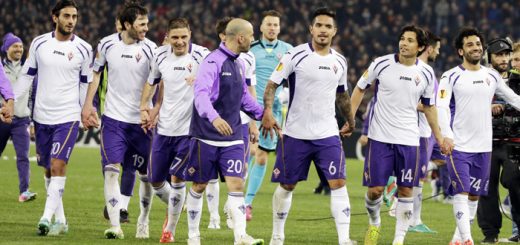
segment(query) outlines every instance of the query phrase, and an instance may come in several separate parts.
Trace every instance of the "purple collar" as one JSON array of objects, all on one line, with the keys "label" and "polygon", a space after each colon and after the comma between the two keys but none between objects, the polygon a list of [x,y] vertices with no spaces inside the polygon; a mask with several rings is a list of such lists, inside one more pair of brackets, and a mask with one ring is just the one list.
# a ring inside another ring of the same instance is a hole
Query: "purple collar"
[{"label": "purple collar", "polygon": [[238,58],[239,54],[236,54],[230,50],[226,47],[224,42],[221,42],[219,46],[219,50],[221,50],[224,54],[233,59],[234,59]]}]

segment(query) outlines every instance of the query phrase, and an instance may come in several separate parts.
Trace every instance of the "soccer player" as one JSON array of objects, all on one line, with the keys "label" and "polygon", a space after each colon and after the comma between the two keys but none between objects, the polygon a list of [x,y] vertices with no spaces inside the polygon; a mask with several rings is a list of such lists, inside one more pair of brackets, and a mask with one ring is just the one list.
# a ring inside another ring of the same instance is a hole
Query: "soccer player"
[{"label": "soccer player", "polygon": [[[347,86],[347,63],[345,58],[331,47],[331,42],[337,31],[335,12],[327,8],[318,8],[311,16],[310,32],[312,37],[312,41],[298,46],[292,49],[284,55],[270,78],[264,93],[264,102],[265,106],[261,129],[262,134],[274,137],[273,130],[279,131],[280,128],[273,113],[274,102],[276,90],[281,84],[283,80],[288,79],[290,93],[288,115],[286,120],[282,138],[277,147],[277,156],[272,176],[272,181],[280,183],[273,194],[273,230],[270,245],[283,244],[285,236],[284,230],[285,224],[292,202],[292,193],[299,181],[306,180],[311,161],[323,172],[329,183],[331,190],[331,211],[335,221],[338,235],[339,244],[353,244],[349,237],[350,217],[350,205],[346,185],[345,159],[340,136],[348,136],[352,131],[355,123],[351,109]],[[335,115],[335,101],[347,122],[339,131]]]},{"label": "soccer player", "polygon": [[518,70],[516,71],[520,71],[520,42],[518,42],[513,44],[513,51],[511,59],[511,66],[512,68]]},{"label": "soccer player", "polygon": [[[37,194],[29,191],[30,167],[29,158],[29,150],[30,136],[28,130],[30,123],[30,116],[31,112],[28,105],[30,90],[25,95],[20,97],[20,100],[14,104],[14,117],[11,124],[0,123],[0,156],[4,149],[9,138],[12,139],[16,155],[16,160],[18,172],[19,184],[19,202],[24,202],[34,200]],[[0,50],[6,55],[2,62],[7,77],[11,83],[16,83],[19,77],[24,61],[22,58],[23,52],[23,44],[21,39],[12,33],[7,33],[3,39],[3,44]]]},{"label": "soccer player", "polygon": [[3,64],[0,64],[0,98],[2,98],[0,101],[1,102],[0,113],[0,121],[6,123],[11,123],[13,118],[14,106],[14,96],[13,89],[9,80],[5,73],[4,69]]},{"label": "soccer player", "polygon": [[491,103],[495,94],[502,98],[516,109],[520,111],[520,96],[516,95],[505,83],[501,78],[500,74],[494,70],[480,65],[480,61],[483,55],[483,49],[484,39],[480,32],[473,28],[462,28],[457,35],[454,42],[457,53],[462,60],[461,64],[447,71],[442,75],[439,86],[439,92],[437,96],[437,106],[439,110],[439,123],[444,137],[443,152],[448,154],[447,164],[451,180],[451,188],[454,194],[453,207],[453,212],[457,226],[451,244],[474,244],[471,235],[470,225],[476,213],[479,196],[487,193],[490,164],[490,159],[492,148],[492,120]]},{"label": "soccer player", "polygon": [[234,244],[263,244],[263,240],[253,238],[246,234],[246,225],[243,189],[244,185],[244,145],[240,117],[240,109],[258,121],[263,115],[262,108],[247,91],[244,73],[244,64],[238,57],[240,53],[249,51],[253,37],[253,26],[247,21],[238,18],[230,21],[226,27],[225,36],[225,42],[221,43],[218,49],[209,54],[199,67],[194,86],[195,97],[190,129],[190,153],[187,167],[186,180],[193,182],[186,200],[188,219],[188,244],[200,244],[200,236],[199,227],[202,204],[202,194],[209,180],[218,178],[218,172],[224,177],[229,192],[227,201],[234,225]]},{"label": "soccer player", "polygon": [[[89,86],[86,102],[82,112],[82,121],[85,127],[97,126],[97,114],[93,108],[92,101],[98,87],[101,73],[106,65],[108,69],[108,86],[100,133],[101,137],[101,152],[104,175],[104,194],[111,225],[105,232],[106,239],[123,239],[124,235],[120,227],[121,194],[118,181],[121,162],[124,168],[132,168],[139,172],[140,186],[139,192],[141,213],[138,218],[137,225],[136,238],[149,238],[149,214],[151,207],[153,189],[148,181],[147,172],[147,164],[151,141],[151,132],[141,129],[140,106],[140,100],[144,84],[148,78],[154,52],[156,45],[145,37],[148,30],[148,9],[137,3],[127,3],[119,16],[123,31],[120,33],[115,33],[102,39],[98,45],[96,59],[94,63],[94,76],[93,81]],[[123,162],[125,155],[129,155],[133,157],[133,162]]]},{"label": "soccer player", "polygon": [[[168,27],[168,40],[169,44],[159,47],[153,59],[151,72],[148,81],[144,86],[141,102],[141,122],[144,128],[151,129],[158,113],[157,131],[153,139],[148,170],[149,177],[157,196],[168,205],[168,219],[167,224],[163,231],[160,243],[169,243],[174,241],[175,229],[182,211],[186,193],[184,178],[189,148],[189,131],[194,97],[193,90],[193,81],[199,65],[209,52],[207,48],[191,43],[191,31],[188,21],[182,18],[170,20]],[[161,82],[158,100],[152,109],[149,108],[149,103],[156,86]],[[171,180],[171,187],[169,181],[164,180]]]},{"label": "soccer player", "polygon": [[381,222],[380,217],[380,210],[383,190],[389,176],[395,173],[398,187],[398,202],[396,208],[396,225],[393,244],[403,244],[413,213],[413,204],[412,189],[415,179],[418,175],[419,139],[420,139],[418,123],[417,103],[420,99],[423,106],[423,111],[432,130],[437,140],[442,143],[442,139],[437,122],[437,114],[434,106],[434,73],[431,67],[417,58],[424,50],[426,46],[426,38],[424,30],[412,25],[403,27],[398,37],[399,45],[399,52],[376,58],[362,76],[355,87],[352,97],[352,106],[354,115],[357,110],[366,89],[375,82],[375,103],[369,115],[370,123],[368,133],[368,153],[365,160],[363,184],[369,188],[365,198],[365,203],[369,216],[369,226],[365,238],[365,244],[377,244]]},{"label": "soccer player", "polygon": [[[55,31],[36,37],[32,42],[29,52],[29,56],[22,69],[22,74],[15,86],[16,102],[28,93],[32,84],[34,76],[38,76],[36,96],[33,117],[36,134],[36,149],[39,165],[45,168],[45,184],[47,188],[47,196],[44,213],[38,224],[39,235],[57,235],[67,233],[68,227],[64,213],[62,198],[65,189],[67,163],[72,152],[77,134],[86,85],[90,80],[92,74],[91,67],[93,56],[91,45],[73,34],[78,15],[78,7],[73,0],[59,0],[52,10],[52,18],[56,26]],[[50,224],[53,214],[55,218],[54,223]]]},{"label": "soccer player", "polygon": [[[419,148],[419,160],[418,173],[414,180],[413,193],[413,215],[409,230],[410,232],[429,233],[436,233],[422,222],[421,218],[422,200],[422,193],[424,181],[427,176],[427,170],[433,151],[434,144],[436,144],[435,139],[432,135],[432,131],[429,125],[426,117],[423,112],[423,105],[419,103],[418,107],[420,143]],[[439,54],[441,39],[431,32],[426,30],[426,45],[423,52],[417,57],[426,64],[429,62],[434,62]],[[434,76],[434,94],[438,86],[438,82]]]},{"label": "soccer player", "polygon": [[[283,55],[293,46],[277,38],[280,32],[280,22],[281,14],[274,10],[269,10],[264,12],[260,28],[262,35],[260,39],[251,45],[251,49],[256,61],[256,71],[257,85],[256,83],[257,101],[263,106],[263,95],[270,76]],[[266,171],[266,167],[268,160],[269,152],[274,152],[276,148],[278,137],[264,137],[260,136],[258,147],[254,147],[255,157],[250,160],[255,164],[252,164],[248,172],[249,180],[247,185],[247,189],[245,201],[246,205],[246,218],[248,221],[252,219],[252,204],[255,196],[262,184]],[[278,96],[282,88],[276,90],[276,97],[273,108],[273,113],[278,124],[281,125],[282,121],[282,105],[278,98]]]},{"label": "soccer player", "polygon": [[[250,118],[246,113],[240,111],[240,115],[242,127],[245,153],[244,157],[245,157],[244,161],[246,169],[245,178],[248,174],[247,172],[249,167],[247,164],[249,159],[252,145],[250,142],[256,142],[259,136],[259,132],[255,121]],[[220,228],[220,217],[218,212],[219,200],[219,186],[218,179],[210,180],[206,188],[206,192],[208,207],[210,214],[210,223],[208,227],[211,229]],[[256,62],[253,54],[250,49],[246,54],[246,52],[240,53],[238,59],[242,60],[245,67],[245,77],[248,90],[252,97],[256,99],[256,92],[255,88],[256,82],[256,76],[255,72]],[[225,40],[225,31],[227,24],[234,18],[230,17],[224,17],[217,21],[216,28],[217,35],[223,43]],[[224,206],[224,210],[227,219],[226,221],[228,228],[233,229],[233,221],[226,202]]]}]

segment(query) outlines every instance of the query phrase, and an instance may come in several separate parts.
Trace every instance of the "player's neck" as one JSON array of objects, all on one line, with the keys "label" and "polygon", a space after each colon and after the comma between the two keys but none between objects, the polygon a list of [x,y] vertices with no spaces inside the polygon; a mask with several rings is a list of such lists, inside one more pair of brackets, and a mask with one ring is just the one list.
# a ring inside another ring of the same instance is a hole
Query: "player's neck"
[{"label": "player's neck", "polygon": [[234,42],[224,42],[225,47],[229,50],[235,54],[239,55],[238,54],[240,53],[238,45],[238,43]]},{"label": "player's neck", "polygon": [[331,47],[330,43],[326,45],[321,45],[313,41],[312,42],[312,47],[316,53],[322,56],[325,56],[329,54],[330,53],[330,49]]},{"label": "player's neck", "polygon": [[427,64],[428,62],[428,54],[427,56],[426,52],[424,52],[417,58]]},{"label": "player's neck", "polygon": [[477,71],[480,70],[481,64],[480,66],[480,62],[476,64],[473,64],[464,60],[462,64],[462,67],[467,70],[473,71]]},{"label": "player's neck", "polygon": [[417,57],[413,56],[409,57],[406,57],[400,54],[399,53],[398,59],[399,57],[399,63],[400,63],[406,66],[410,66],[414,65],[417,61]]},{"label": "player's neck", "polygon": [[129,36],[127,31],[122,31],[121,33],[121,37],[123,42],[128,45],[133,44],[137,42],[137,40]]},{"label": "player's neck", "polygon": [[267,43],[271,44],[275,43],[278,39],[276,38],[272,40],[270,40],[264,36],[262,36],[262,40]]},{"label": "player's neck", "polygon": [[8,54],[7,55],[7,60],[11,62],[11,63],[15,63],[20,62],[20,59],[16,60],[13,58]]},{"label": "player's neck", "polygon": [[54,32],[54,37],[59,41],[65,41],[69,40],[73,37],[73,33],[71,33],[67,35],[62,34],[56,27],[56,30]]}]

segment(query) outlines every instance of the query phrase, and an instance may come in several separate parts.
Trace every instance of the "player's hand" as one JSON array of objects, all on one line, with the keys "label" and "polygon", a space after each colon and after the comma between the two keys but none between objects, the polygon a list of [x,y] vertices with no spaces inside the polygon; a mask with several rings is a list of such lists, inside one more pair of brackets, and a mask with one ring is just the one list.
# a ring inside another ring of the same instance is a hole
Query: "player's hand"
[{"label": "player's hand", "polygon": [[4,103],[0,110],[0,120],[5,123],[9,123],[8,124],[12,123],[14,107],[14,103],[12,99],[11,99]]},{"label": "player's hand", "polygon": [[194,84],[196,77],[192,75],[190,76],[185,78],[187,85],[192,86]]},{"label": "player's hand", "polygon": [[454,148],[454,144],[453,139],[445,137],[443,138],[443,142],[438,142],[441,147],[441,152],[446,155],[450,155],[452,152]]},{"label": "player's hand", "polygon": [[146,135],[148,128],[151,123],[151,118],[149,114],[150,110],[150,108],[141,108],[140,111],[140,113],[141,127]]},{"label": "player's hand", "polygon": [[159,115],[160,107],[159,107],[156,106],[149,110],[149,115],[150,121],[147,128],[150,130],[156,127],[157,124],[159,119]]},{"label": "player's hand", "polygon": [[352,134],[354,130],[354,127],[355,123],[352,123],[346,122],[342,127],[340,130],[340,133],[341,137],[350,137]]},{"label": "player's hand", "polygon": [[221,117],[217,117],[212,123],[213,125],[221,135],[228,136],[232,135],[233,133],[233,131],[229,124],[223,119]]},{"label": "player's hand", "polygon": [[361,135],[359,139],[358,138],[358,142],[362,145],[360,146],[366,146],[368,142],[368,138],[367,135]]},{"label": "player's hand", "polygon": [[30,125],[29,128],[29,130],[30,140],[34,142],[35,140],[35,130],[34,125]]},{"label": "player's hand", "polygon": [[269,135],[273,140],[275,136],[276,135],[281,136],[281,128],[277,123],[270,110],[265,110],[262,119],[262,123],[260,127],[260,130],[263,137],[267,137]]},{"label": "player's hand", "polygon": [[501,104],[493,104],[492,107],[492,115],[495,116],[502,114],[504,110],[504,106]]},{"label": "player's hand", "polygon": [[259,138],[259,131],[257,127],[256,128],[256,123],[254,123],[249,125],[249,138],[251,143],[254,144],[258,142]]},{"label": "player's hand", "polygon": [[91,105],[84,104],[81,114],[81,122],[83,125],[83,130],[87,130],[94,127],[97,128],[99,127],[99,122],[97,112],[95,108]]}]

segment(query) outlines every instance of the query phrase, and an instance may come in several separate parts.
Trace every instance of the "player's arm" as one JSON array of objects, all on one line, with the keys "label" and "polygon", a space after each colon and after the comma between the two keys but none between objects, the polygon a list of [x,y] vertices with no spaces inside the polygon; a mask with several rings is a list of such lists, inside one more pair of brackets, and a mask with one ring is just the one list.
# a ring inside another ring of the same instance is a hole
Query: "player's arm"
[{"label": "player's arm", "polygon": [[156,88],[156,86],[157,85],[146,82],[144,85],[141,97],[140,104],[140,108],[141,126],[145,132],[153,126],[152,123],[155,118],[151,116],[151,108],[149,108],[149,104],[152,97]]},{"label": "player's arm", "polygon": [[96,110],[93,105],[94,98],[99,86],[101,78],[101,73],[105,70],[106,59],[105,54],[102,50],[101,41],[98,45],[95,59],[93,65],[93,69],[91,77],[90,82],[87,89],[85,101],[82,110],[81,116],[83,125],[85,129],[93,127],[98,127],[99,123]]},{"label": "player's arm", "polygon": [[2,65],[0,63],[0,93],[4,99],[6,103],[2,103],[2,107],[0,111],[0,120],[4,122],[8,123],[12,122],[13,113],[14,109],[14,95],[13,90],[9,81],[5,73]]},{"label": "player's arm", "polygon": [[366,91],[371,85],[373,81],[377,78],[377,74],[375,70],[376,66],[376,61],[372,62],[368,68],[363,74],[358,81],[356,86],[354,88],[351,98],[351,112],[353,116],[355,116],[360,105],[363,99],[364,95]]},{"label": "player's arm", "polygon": [[351,104],[351,100],[348,89],[347,80],[347,65],[345,61],[344,65],[340,63],[341,67],[344,67],[343,72],[340,78],[337,89],[336,94],[336,107],[339,108],[341,115],[346,119],[346,123],[341,127],[340,132],[341,137],[347,137],[351,135],[355,127],[355,120],[351,110],[352,108]]},{"label": "player's arm", "polygon": [[34,77],[37,73],[38,69],[38,65],[36,57],[37,57],[34,43],[34,39],[29,49],[28,57],[24,64],[22,68],[21,74],[17,81],[13,86],[14,98],[15,101],[19,99],[22,96],[28,94],[33,84]]},{"label": "player's arm", "polygon": [[429,125],[432,130],[432,132],[436,139],[438,144],[442,146],[443,139],[439,125],[438,119],[438,115],[436,107],[433,105],[423,105],[423,111],[427,119]]},{"label": "player's arm", "polygon": [[453,132],[450,126],[451,117],[450,102],[451,101],[453,88],[447,75],[443,74],[440,80],[439,85],[436,103],[437,103],[438,125],[440,129],[443,139],[443,143],[439,144],[443,153],[446,154],[450,154],[454,147],[453,138],[454,137]]},{"label": "player's arm", "polygon": [[220,117],[220,116],[213,106],[210,99],[212,88],[214,83],[218,81],[218,67],[216,62],[211,59],[205,59],[199,67],[196,78],[194,84],[194,105],[198,113],[201,118],[206,118],[215,128],[219,133],[225,136],[229,136],[233,133],[232,129],[226,121]]}]

